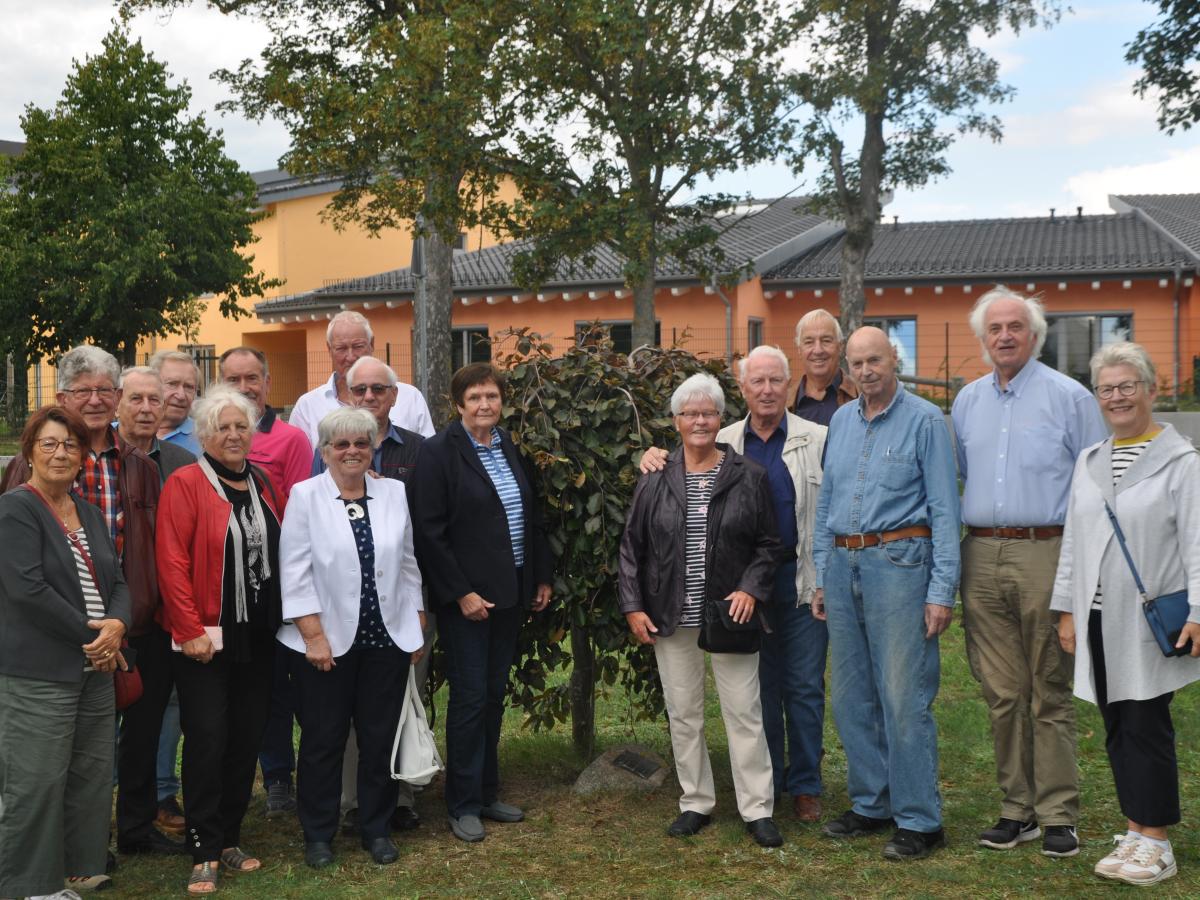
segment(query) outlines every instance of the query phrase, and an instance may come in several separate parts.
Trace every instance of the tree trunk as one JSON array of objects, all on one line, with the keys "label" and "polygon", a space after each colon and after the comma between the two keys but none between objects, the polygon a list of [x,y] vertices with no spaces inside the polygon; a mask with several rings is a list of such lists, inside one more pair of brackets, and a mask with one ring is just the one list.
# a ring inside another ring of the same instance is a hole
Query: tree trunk
[{"label": "tree trunk", "polygon": [[576,752],[581,759],[590,760],[594,752],[595,740],[595,667],[594,650],[590,637],[590,628],[573,622],[570,633],[573,668],[570,678],[569,692],[571,707],[573,740]]},{"label": "tree trunk", "polygon": [[654,261],[651,260],[644,276],[633,287],[634,312],[632,327],[632,347],[655,346],[655,336],[656,326],[654,297],[656,283],[654,271]]},{"label": "tree trunk", "polygon": [[858,233],[850,226],[847,230],[845,241],[842,248],[839,293],[839,319],[844,334],[848,336],[856,329],[861,326],[865,310],[865,267],[872,236]]},{"label": "tree trunk", "polygon": [[[450,398],[453,292],[452,270],[454,241],[457,237],[456,223],[431,222],[425,242],[426,301],[424,323],[420,319],[420,310],[415,310],[414,327],[417,337],[414,343],[413,376],[421,371],[424,362],[425,382],[417,385],[428,403],[435,428],[439,429],[450,420],[453,410]],[[425,194],[428,205],[435,209],[449,209],[462,178],[451,176],[430,176],[426,181]],[[420,343],[422,334],[426,344]]]}]

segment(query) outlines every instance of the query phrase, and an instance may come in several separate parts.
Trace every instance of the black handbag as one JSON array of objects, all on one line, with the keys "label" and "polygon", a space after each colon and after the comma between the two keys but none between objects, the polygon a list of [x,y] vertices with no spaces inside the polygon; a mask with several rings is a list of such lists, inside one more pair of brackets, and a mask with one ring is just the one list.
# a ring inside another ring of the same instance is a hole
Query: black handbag
[{"label": "black handbag", "polygon": [[1187,590],[1177,591],[1154,598],[1149,598],[1139,573],[1128,550],[1123,532],[1112,509],[1105,500],[1105,506],[1119,544],[1132,574],[1142,601],[1143,611],[1152,634],[1163,655],[1167,657],[1178,657],[1190,654],[1193,642],[1189,639],[1181,649],[1175,646],[1190,613]]},{"label": "black handbag", "polygon": [[697,642],[700,649],[713,653],[730,653],[751,654],[759,651],[763,624],[761,620],[761,611],[756,603],[754,614],[747,623],[738,623],[732,619],[730,611],[732,603],[728,598],[718,600],[707,600],[704,606],[704,615]]}]

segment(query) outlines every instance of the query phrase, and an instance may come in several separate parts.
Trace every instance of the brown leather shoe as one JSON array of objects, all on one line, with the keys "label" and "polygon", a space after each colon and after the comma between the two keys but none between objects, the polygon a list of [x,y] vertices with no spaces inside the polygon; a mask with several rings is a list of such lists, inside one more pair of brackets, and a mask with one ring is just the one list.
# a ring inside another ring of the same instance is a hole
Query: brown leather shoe
[{"label": "brown leather shoe", "polygon": [[822,806],[820,797],[804,794],[793,797],[794,811],[796,816],[800,821],[813,823],[819,821],[822,815]]},{"label": "brown leather shoe", "polygon": [[173,835],[178,835],[182,833],[185,827],[185,818],[175,798],[172,797],[159,802],[155,824],[161,830]]}]

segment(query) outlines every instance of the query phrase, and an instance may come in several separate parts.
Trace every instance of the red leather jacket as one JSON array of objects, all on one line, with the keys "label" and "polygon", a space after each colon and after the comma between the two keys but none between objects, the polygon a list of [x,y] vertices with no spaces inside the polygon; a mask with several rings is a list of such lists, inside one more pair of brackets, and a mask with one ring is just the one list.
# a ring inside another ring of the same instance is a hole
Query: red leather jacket
[{"label": "red leather jacket", "polygon": [[[132,608],[132,624],[127,636],[138,636],[147,633],[157,617],[160,600],[155,559],[155,527],[161,480],[157,465],[141,450],[121,439],[114,428],[110,430],[120,455],[118,483],[124,517],[122,570],[129,590]],[[0,492],[5,493],[28,481],[31,473],[28,461],[23,456],[16,456],[6,470]]]}]

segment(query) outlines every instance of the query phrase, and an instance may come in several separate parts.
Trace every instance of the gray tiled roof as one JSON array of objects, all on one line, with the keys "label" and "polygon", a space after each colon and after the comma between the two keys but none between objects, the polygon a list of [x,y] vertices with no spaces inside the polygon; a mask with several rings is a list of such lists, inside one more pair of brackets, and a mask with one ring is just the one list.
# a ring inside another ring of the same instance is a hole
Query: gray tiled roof
[{"label": "gray tiled roof", "polygon": [[[912,279],[1022,278],[1029,276],[1076,276],[1168,271],[1177,265],[1194,269],[1198,260],[1133,212],[1105,215],[881,224],[876,230],[874,244],[867,260],[866,276],[869,281]],[[839,235],[804,253],[798,255],[765,274],[763,283],[837,282],[844,235]]]},{"label": "gray tiled roof", "polygon": [[[836,227],[821,217],[804,212],[802,198],[754,202],[752,212],[743,216],[718,220],[718,227],[726,228],[717,242],[731,268],[752,261],[763,271],[800,249],[836,232]],[[416,282],[409,267],[360,278],[349,279],[303,294],[266,301],[254,306],[259,315],[330,306],[347,298],[365,300],[374,297],[402,297],[412,295]],[[517,293],[523,291],[512,281],[511,264],[514,256],[530,245],[520,240],[466,253],[454,253],[452,282],[456,293]],[[558,290],[595,287],[614,288],[623,285],[624,258],[606,244],[597,248],[591,265],[563,263],[542,288]],[[698,276],[674,258],[660,259],[656,277],[665,283],[695,282]]]},{"label": "gray tiled roof", "polygon": [[1145,194],[1141,195],[1110,195],[1110,205],[1116,212],[1138,211],[1194,253],[1200,254],[1200,194]]},{"label": "gray tiled roof", "polygon": [[5,140],[0,140],[0,155],[9,156],[19,156],[23,151],[25,146],[24,142]]},{"label": "gray tiled roof", "polygon": [[258,202],[263,205],[316,194],[331,193],[337,190],[341,184],[340,178],[335,176],[324,176],[316,178],[304,178],[295,176],[283,169],[269,169],[250,173],[258,188]]}]

